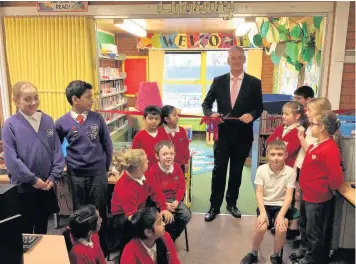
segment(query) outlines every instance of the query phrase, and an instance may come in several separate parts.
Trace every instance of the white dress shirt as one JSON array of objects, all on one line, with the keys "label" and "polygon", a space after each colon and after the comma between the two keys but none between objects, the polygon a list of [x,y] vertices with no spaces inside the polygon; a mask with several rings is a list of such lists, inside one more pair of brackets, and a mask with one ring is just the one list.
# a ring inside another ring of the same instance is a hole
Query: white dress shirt
[{"label": "white dress shirt", "polygon": [[283,137],[288,133],[295,128],[299,126],[299,123],[296,124],[295,124],[288,126],[284,126],[283,133],[282,132],[282,137]]},{"label": "white dress shirt", "polygon": [[141,185],[144,185],[144,182],[142,181],[146,180],[145,176],[143,174],[142,177],[139,179],[132,177],[127,171],[127,175],[133,180]]},{"label": "white dress shirt", "polygon": [[78,239],[78,243],[79,242],[84,245],[88,247],[94,248],[93,247],[93,243],[91,239],[91,235],[89,238],[89,240],[87,240],[83,238]]},{"label": "white dress shirt", "polygon": [[154,262],[156,262],[157,254],[157,248],[156,243],[154,244],[152,248],[148,248],[141,239],[141,242],[144,247],[153,261]]},{"label": "white dress shirt", "polygon": [[[78,123],[80,122],[78,121],[77,118],[79,115],[79,114],[71,110],[70,113],[71,117]],[[86,120],[88,115],[88,112],[86,111],[80,114],[81,115],[82,115],[85,123]]]},{"label": "white dress shirt", "polygon": [[29,116],[25,114],[20,110],[19,111],[29,123],[33,128],[36,132],[37,134],[38,132],[42,116],[42,112],[38,111],[33,114],[32,116]]},{"label": "white dress shirt", "polygon": [[174,138],[176,132],[177,134],[179,131],[180,130],[178,124],[175,129],[171,129],[166,125],[164,124],[163,126],[167,134],[171,134]]},{"label": "white dress shirt", "polygon": [[172,165],[169,166],[171,167],[167,170],[161,166],[160,162],[158,162],[158,164],[160,168],[165,174],[169,174],[173,173],[174,169],[174,166]]}]

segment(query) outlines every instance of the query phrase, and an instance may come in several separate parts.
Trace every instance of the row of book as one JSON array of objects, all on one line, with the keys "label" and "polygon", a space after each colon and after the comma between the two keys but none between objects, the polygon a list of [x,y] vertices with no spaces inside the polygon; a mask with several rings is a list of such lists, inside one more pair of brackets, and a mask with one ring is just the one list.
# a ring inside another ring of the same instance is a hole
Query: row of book
[{"label": "row of book", "polygon": [[100,84],[100,88],[101,94],[102,96],[107,95],[113,94],[124,90],[125,89],[124,80],[118,79],[120,80],[114,80],[110,82],[103,82]]},{"label": "row of book", "polygon": [[103,80],[109,79],[114,79],[125,78],[126,77],[125,73],[122,72],[121,73],[119,68],[104,67],[100,67],[99,69],[100,75],[100,79]]},{"label": "row of book", "polygon": [[[105,121],[108,123],[118,118],[124,114],[119,113],[105,112],[106,113],[101,113]],[[126,109],[125,105],[123,105],[118,107],[114,110],[122,111],[125,111]]]},{"label": "row of book", "polygon": [[107,109],[116,108],[117,105],[121,104],[125,104],[127,101],[126,96],[125,98],[124,94],[118,94],[108,97],[106,97],[101,99],[102,107],[104,110]]},{"label": "row of book", "polygon": [[275,129],[282,124],[282,117],[281,115],[269,114],[268,112],[264,111],[263,112],[261,115],[260,120],[261,125],[260,134],[265,135],[272,134]]}]

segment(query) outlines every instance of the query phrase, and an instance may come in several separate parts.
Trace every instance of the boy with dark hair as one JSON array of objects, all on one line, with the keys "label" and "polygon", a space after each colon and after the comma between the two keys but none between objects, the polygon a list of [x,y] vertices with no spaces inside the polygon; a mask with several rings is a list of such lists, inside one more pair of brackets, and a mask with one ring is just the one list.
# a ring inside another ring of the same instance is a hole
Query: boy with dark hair
[{"label": "boy with dark hair", "polygon": [[68,142],[66,161],[69,183],[72,194],[74,210],[78,210],[82,206],[89,204],[95,205],[98,210],[103,221],[103,227],[99,233],[101,246],[105,254],[106,251],[105,239],[107,208],[107,190],[108,180],[107,175],[112,161],[113,147],[109,131],[103,117],[98,113],[91,111],[92,106],[94,102],[92,92],[92,85],[83,81],[77,80],[69,83],[66,89],[66,96],[69,103],[72,107],[71,111],[57,120],[55,126],[61,142],[66,138]]},{"label": "boy with dark hair", "polygon": [[280,252],[284,245],[288,226],[288,222],[291,218],[290,206],[292,201],[293,193],[295,186],[296,175],[294,169],[284,164],[287,156],[287,148],[285,143],[280,140],[274,140],[267,145],[267,155],[268,163],[257,168],[255,180],[256,188],[256,198],[258,206],[257,211],[257,218],[255,231],[252,243],[252,250],[241,260],[241,264],[248,264],[257,263],[258,259],[257,254],[266,231],[275,225],[275,233],[274,248],[270,260],[272,264],[281,264],[282,260],[280,256]]},{"label": "boy with dark hair", "polygon": [[306,109],[307,105],[312,98],[314,98],[314,90],[309,86],[301,86],[294,91],[294,101],[296,101],[302,104],[305,109]]},{"label": "boy with dark hair", "polygon": [[155,145],[163,140],[169,140],[167,133],[164,131],[157,129],[161,121],[161,111],[159,107],[152,105],[148,105],[144,110],[144,118],[146,129],[142,130],[137,133],[133,139],[132,145],[132,149],[143,149],[146,153],[149,164],[148,165],[148,169],[154,164],[158,162],[155,152]]}]

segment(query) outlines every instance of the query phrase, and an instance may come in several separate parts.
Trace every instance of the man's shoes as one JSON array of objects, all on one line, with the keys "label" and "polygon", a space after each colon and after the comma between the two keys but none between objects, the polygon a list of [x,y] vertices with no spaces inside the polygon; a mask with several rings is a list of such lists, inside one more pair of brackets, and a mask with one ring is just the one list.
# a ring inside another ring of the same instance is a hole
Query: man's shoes
[{"label": "man's shoes", "polygon": [[257,263],[258,259],[258,257],[253,254],[251,252],[249,253],[241,260],[240,264],[250,264]]},{"label": "man's shoes", "polygon": [[300,233],[299,229],[293,230],[289,229],[287,230],[286,239],[290,240],[295,238],[299,236],[300,234]]},{"label": "man's shoes", "polygon": [[208,222],[210,222],[214,220],[219,213],[220,215],[220,210],[219,210],[215,208],[210,208],[210,210],[206,213],[205,217],[205,221]]},{"label": "man's shoes", "polygon": [[270,256],[270,258],[271,264],[282,264],[283,262],[282,263],[282,258],[279,256]]},{"label": "man's shoes", "polygon": [[300,258],[301,259],[304,257],[305,253],[304,254],[300,252],[296,252],[298,253],[291,253],[293,254],[289,255],[289,259],[293,262],[299,263],[298,262]]},{"label": "man's shoes", "polygon": [[227,204],[226,208],[230,214],[236,218],[241,218],[241,213],[239,209],[235,206],[228,206]]}]

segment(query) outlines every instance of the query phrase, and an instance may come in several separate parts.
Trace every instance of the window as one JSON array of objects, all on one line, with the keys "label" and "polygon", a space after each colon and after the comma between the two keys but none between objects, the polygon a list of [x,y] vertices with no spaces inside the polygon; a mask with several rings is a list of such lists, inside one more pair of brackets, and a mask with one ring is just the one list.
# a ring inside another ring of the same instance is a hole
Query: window
[{"label": "window", "polygon": [[[214,78],[215,77],[229,72],[230,68],[227,62],[228,52],[227,50],[219,50],[217,51],[187,52],[186,53],[170,52],[165,52],[164,65],[163,96],[163,103],[173,105],[181,109],[183,114],[195,114],[202,115],[202,110],[201,105],[207,93]],[[216,111],[216,102],[213,107],[213,111]],[[247,51],[244,52],[247,58]],[[244,67],[246,71],[246,63]]]}]

